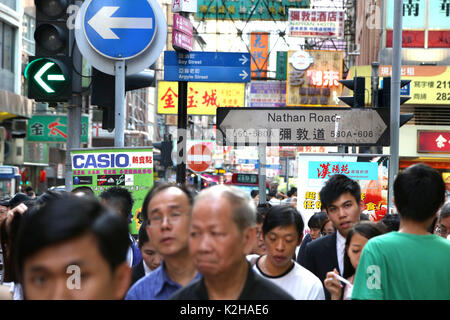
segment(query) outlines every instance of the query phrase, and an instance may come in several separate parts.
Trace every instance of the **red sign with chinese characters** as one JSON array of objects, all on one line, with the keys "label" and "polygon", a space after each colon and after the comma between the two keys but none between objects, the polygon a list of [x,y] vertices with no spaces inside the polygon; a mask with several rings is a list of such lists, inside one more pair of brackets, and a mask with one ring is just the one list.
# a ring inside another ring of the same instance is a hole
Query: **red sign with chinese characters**
[{"label": "red sign with chinese characters", "polygon": [[450,131],[422,131],[418,130],[417,135],[417,153],[450,153]]},{"label": "red sign with chinese characters", "polygon": [[269,47],[269,33],[261,33],[251,33],[251,44],[250,48],[251,58],[251,74],[252,78],[266,78],[267,76],[268,63]]}]

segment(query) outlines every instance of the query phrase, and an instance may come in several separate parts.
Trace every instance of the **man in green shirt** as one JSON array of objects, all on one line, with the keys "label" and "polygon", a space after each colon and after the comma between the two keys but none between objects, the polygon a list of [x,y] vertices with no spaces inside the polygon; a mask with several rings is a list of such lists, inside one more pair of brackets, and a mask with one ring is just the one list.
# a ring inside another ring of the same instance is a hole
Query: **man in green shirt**
[{"label": "man in green shirt", "polygon": [[364,247],[356,273],[351,299],[413,300],[437,299],[444,300],[450,299],[450,241],[436,235],[431,234],[427,231],[438,211],[445,201],[445,185],[441,176],[437,171],[424,164],[416,164],[399,173],[394,183],[394,202],[400,216],[400,228],[398,232],[393,232],[373,238]]}]

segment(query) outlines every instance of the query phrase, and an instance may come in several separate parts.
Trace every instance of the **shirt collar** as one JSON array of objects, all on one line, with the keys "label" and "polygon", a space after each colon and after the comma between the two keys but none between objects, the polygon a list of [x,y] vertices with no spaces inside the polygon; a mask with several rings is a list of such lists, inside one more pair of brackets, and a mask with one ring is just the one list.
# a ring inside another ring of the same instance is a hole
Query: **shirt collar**
[{"label": "shirt collar", "polygon": [[163,290],[165,286],[165,284],[178,287],[179,288],[181,288],[181,285],[171,280],[168,275],[165,269],[165,264],[163,260],[161,264],[154,272],[156,277],[156,280],[154,284],[155,294],[155,295],[159,295]]},{"label": "shirt collar", "polygon": [[343,245],[345,246],[346,239],[345,237],[341,235],[339,231],[336,231],[337,236],[336,240],[339,245],[339,246],[343,246]]}]

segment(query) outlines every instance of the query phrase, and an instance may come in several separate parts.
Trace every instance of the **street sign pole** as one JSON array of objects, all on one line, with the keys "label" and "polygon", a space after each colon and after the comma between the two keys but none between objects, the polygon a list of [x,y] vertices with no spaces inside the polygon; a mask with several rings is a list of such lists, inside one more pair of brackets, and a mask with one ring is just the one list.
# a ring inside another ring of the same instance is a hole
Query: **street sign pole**
[{"label": "street sign pole", "polygon": [[267,202],[266,195],[266,146],[264,145],[260,145],[258,146],[259,152],[258,151],[259,159],[258,178],[259,184],[259,204],[263,204]]},{"label": "street sign pole", "polygon": [[125,125],[126,119],[125,96],[125,77],[126,73],[125,66],[125,60],[117,60],[115,63],[116,68],[115,81],[115,138],[114,147],[124,147],[124,143]]},{"label": "street sign pole", "polygon": [[390,148],[391,158],[389,164],[389,182],[388,205],[388,214],[392,208],[393,186],[394,181],[398,173],[399,167],[399,139],[400,117],[400,104],[401,60],[402,38],[402,27],[403,1],[399,0],[396,0],[394,7],[394,20],[393,43],[392,79],[391,82],[391,115]]},{"label": "street sign pole", "polygon": [[[72,29],[69,34],[70,38],[69,40],[71,44],[70,48],[70,52],[73,52],[72,61],[74,67],[74,71],[72,73],[72,91],[73,89],[72,97],[69,103],[67,115],[67,147],[65,163],[65,187],[66,191],[71,191],[73,186],[72,167],[72,163],[70,151],[72,149],[81,147],[81,134],[82,136],[81,127],[82,103],[82,80],[80,75],[75,70],[83,70],[82,69],[82,56],[76,43],[75,38],[75,34]],[[74,4],[81,5],[81,1],[78,1]]]},{"label": "street sign pole", "polygon": [[186,173],[187,151],[186,149],[187,141],[187,85],[188,83],[185,81],[178,81],[178,112],[177,135],[177,164],[176,179],[177,183],[184,185],[186,181]]}]

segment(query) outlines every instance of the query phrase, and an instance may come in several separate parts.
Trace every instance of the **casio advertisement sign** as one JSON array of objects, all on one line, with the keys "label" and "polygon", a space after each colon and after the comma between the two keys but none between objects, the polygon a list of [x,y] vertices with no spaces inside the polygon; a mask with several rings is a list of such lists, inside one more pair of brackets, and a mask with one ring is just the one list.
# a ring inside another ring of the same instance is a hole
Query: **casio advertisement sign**
[{"label": "casio advertisement sign", "polygon": [[79,154],[73,156],[73,169],[81,169],[114,168],[125,168],[129,167],[131,162],[128,154],[121,153],[117,154],[113,153],[100,153],[98,154]]}]

